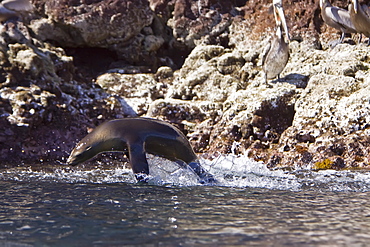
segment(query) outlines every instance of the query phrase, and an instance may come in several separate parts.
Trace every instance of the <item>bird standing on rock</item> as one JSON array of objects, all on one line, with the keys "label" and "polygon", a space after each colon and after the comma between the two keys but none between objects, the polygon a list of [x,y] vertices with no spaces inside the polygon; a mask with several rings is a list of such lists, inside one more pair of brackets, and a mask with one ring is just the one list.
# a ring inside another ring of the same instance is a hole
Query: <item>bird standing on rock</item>
[{"label": "bird standing on rock", "polygon": [[354,26],[358,32],[363,34],[367,37],[369,38],[368,43],[368,47],[370,44],[370,13],[369,9],[367,5],[360,5],[358,0],[352,0],[352,4],[349,5],[349,8],[350,18]]},{"label": "bird standing on rock", "polygon": [[335,7],[330,4],[328,0],[320,0],[320,4],[321,14],[323,19],[326,24],[342,32],[341,36],[339,40],[330,46],[334,47],[338,44],[342,43],[346,33],[356,33],[358,32],[355,27],[351,20],[349,11],[346,10],[341,8]]},{"label": "bird standing on rock", "polygon": [[33,7],[29,0],[5,0],[0,3],[0,22],[5,22],[13,18],[17,18],[23,15],[23,14],[31,12],[33,9]]},{"label": "bird standing on rock", "polygon": [[[271,40],[267,46],[264,50],[262,57],[262,64],[265,75],[265,81],[267,84],[267,79],[272,79],[276,77],[280,78],[280,74],[283,70],[288,62],[289,56],[289,42],[290,38],[286,22],[282,5],[282,0],[273,0],[274,17],[276,22],[277,29],[275,34],[271,38]],[[282,34],[284,29],[285,36]]]}]

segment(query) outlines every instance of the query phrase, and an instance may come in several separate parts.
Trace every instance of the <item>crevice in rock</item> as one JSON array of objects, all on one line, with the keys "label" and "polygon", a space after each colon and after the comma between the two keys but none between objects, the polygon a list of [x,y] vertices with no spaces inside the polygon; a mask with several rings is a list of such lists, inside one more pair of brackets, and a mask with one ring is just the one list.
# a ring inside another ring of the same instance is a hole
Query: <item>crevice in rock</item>
[{"label": "crevice in rock", "polygon": [[295,114],[294,104],[289,104],[282,100],[283,101],[267,102],[265,101],[260,109],[256,111],[252,120],[251,124],[254,130],[254,137],[262,141],[272,141],[273,143],[277,143],[281,135],[288,127],[292,126],[293,119]]},{"label": "crevice in rock", "polygon": [[107,49],[102,48],[82,47],[80,48],[65,48],[66,54],[73,57],[73,61],[75,69],[76,69],[75,73],[77,81],[90,82],[100,74],[108,70],[113,62],[116,62],[118,59],[116,53]]}]

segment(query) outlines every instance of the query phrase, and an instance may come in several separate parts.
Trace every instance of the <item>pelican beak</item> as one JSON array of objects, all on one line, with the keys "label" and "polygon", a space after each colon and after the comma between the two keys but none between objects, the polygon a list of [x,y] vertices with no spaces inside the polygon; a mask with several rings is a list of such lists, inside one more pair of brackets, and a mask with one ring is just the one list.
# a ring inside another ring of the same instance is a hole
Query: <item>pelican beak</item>
[{"label": "pelican beak", "polygon": [[277,3],[274,4],[274,9],[275,19],[277,26],[282,26],[286,35],[287,35],[288,40],[290,40],[290,36],[289,34],[287,25],[285,17],[283,8],[281,4]]},{"label": "pelican beak", "polygon": [[359,5],[358,0],[352,0],[353,4],[354,11],[357,15],[358,11],[358,7]]},{"label": "pelican beak", "polygon": [[319,3],[320,8],[322,11],[324,3],[322,2],[325,0],[320,0]]}]

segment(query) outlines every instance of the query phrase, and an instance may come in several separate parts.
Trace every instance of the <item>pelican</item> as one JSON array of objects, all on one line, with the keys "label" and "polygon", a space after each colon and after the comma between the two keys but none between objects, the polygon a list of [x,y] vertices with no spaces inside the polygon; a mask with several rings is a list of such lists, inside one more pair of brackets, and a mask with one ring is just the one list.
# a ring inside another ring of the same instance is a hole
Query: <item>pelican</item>
[{"label": "pelican", "polygon": [[[265,49],[263,53],[262,60],[263,69],[265,73],[265,81],[267,84],[267,79],[272,79],[277,76],[280,80],[280,74],[283,70],[288,62],[289,56],[289,47],[288,43],[290,39],[288,29],[286,22],[282,5],[282,0],[273,0],[274,17],[276,22],[277,27],[276,32],[271,38],[271,40]],[[287,39],[287,42],[283,34],[283,28]]]},{"label": "pelican", "polygon": [[326,24],[332,27],[341,31],[342,33],[340,38],[333,46],[343,42],[344,37],[346,33],[356,33],[358,32],[352,22],[350,16],[349,11],[346,10],[341,8],[335,7],[330,4],[328,0],[320,0],[320,4],[321,14],[323,19]]},{"label": "pelican", "polygon": [[25,13],[31,12],[33,9],[33,7],[29,0],[5,0],[0,3],[0,22],[5,22],[10,19],[13,18],[17,18],[21,16]]},{"label": "pelican", "polygon": [[353,24],[357,31],[363,34],[369,38],[368,43],[368,47],[370,44],[370,13],[368,7],[369,6],[363,5],[360,6],[358,0],[352,0],[352,4],[349,5],[349,11],[351,20]]}]

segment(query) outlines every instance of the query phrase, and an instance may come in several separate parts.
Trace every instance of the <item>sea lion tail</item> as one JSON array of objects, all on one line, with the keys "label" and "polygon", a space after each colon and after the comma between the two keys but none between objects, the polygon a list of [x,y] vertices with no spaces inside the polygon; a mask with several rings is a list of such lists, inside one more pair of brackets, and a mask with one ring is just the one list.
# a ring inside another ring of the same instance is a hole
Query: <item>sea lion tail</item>
[{"label": "sea lion tail", "polygon": [[204,169],[200,164],[198,160],[194,161],[193,161],[189,163],[188,162],[188,166],[199,176],[200,180],[199,180],[201,184],[205,184],[216,183],[216,180],[213,175],[209,173],[205,170]]}]

